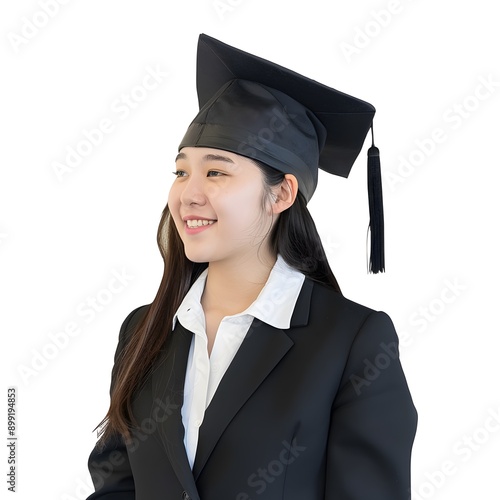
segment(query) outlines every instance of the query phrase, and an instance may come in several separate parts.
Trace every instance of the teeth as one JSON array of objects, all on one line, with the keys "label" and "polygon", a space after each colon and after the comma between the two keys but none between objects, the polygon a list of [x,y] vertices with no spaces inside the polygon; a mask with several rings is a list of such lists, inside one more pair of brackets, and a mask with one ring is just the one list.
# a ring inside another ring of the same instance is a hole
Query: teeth
[{"label": "teeth", "polygon": [[202,226],[210,225],[214,223],[216,221],[210,220],[187,220],[186,222],[188,227],[190,228],[194,228]]}]

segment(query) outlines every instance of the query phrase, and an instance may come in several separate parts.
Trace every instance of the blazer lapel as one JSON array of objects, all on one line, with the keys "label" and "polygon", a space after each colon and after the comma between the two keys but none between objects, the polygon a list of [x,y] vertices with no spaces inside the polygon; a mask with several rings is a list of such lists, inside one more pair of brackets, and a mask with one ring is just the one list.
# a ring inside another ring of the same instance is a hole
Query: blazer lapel
[{"label": "blazer lapel", "polygon": [[[242,344],[222,379],[213,398],[206,411],[200,431],[196,456],[193,471],[194,479],[198,478],[218,440],[232,419],[267,376],[276,366],[294,344],[290,337],[283,330],[275,328],[255,318]],[[298,298],[291,320],[291,327],[307,325],[308,320],[313,283],[306,278]]]},{"label": "blazer lapel", "polygon": [[200,500],[184,446],[184,430],[181,413],[183,402],[184,385],[187,361],[193,333],[187,330],[177,321],[176,326],[167,339],[165,348],[158,361],[152,375],[152,388],[154,400],[167,403],[169,410],[169,416],[161,422],[158,428],[160,437],[168,456],[171,465],[184,489],[193,500]]}]

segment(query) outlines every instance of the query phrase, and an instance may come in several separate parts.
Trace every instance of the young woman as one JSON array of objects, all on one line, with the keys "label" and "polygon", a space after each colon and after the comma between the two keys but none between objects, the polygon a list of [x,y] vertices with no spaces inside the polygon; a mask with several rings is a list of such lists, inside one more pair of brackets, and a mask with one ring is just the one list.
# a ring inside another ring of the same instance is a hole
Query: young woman
[{"label": "young woman", "polygon": [[397,336],[389,316],[348,300],[341,293],[306,205],[316,188],[318,166],[337,175],[347,175],[361,148],[374,114],[373,106],[201,34],[198,49],[198,91],[201,109],[180,143],[172,188],[158,230],[158,242],[166,267],[155,301],[131,312],[122,325],[112,376],[110,408],[105,419],[106,427],[88,462],[96,491],[88,499],[127,500],[193,499],[202,500],[322,500],[406,500],[410,495],[410,455],[416,428],[416,413],[399,360]]}]

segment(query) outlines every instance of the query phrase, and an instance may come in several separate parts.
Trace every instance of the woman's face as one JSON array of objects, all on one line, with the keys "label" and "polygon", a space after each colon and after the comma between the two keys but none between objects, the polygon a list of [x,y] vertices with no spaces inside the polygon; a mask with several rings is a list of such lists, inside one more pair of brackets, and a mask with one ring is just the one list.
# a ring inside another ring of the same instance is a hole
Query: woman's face
[{"label": "woman's face", "polygon": [[[184,244],[185,253],[188,259],[194,262],[211,262],[229,260],[243,262],[255,256],[269,233],[273,220],[272,210],[263,210],[264,185],[262,172],[252,161],[240,155],[213,148],[184,147],[176,158],[176,177],[170,191],[168,202],[169,208],[179,234]],[[264,245],[261,250],[267,249]]]}]

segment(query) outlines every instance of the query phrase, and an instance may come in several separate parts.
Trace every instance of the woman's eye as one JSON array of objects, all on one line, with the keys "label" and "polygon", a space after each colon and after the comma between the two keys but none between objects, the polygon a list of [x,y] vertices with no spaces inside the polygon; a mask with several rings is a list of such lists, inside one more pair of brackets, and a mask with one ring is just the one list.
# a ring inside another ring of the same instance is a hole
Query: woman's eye
[{"label": "woman's eye", "polygon": [[[207,176],[208,177],[216,177],[226,175],[222,172],[216,171],[208,171]],[[187,176],[187,175],[186,171],[181,170],[177,170],[173,172],[172,173],[177,177],[183,177]]]}]

